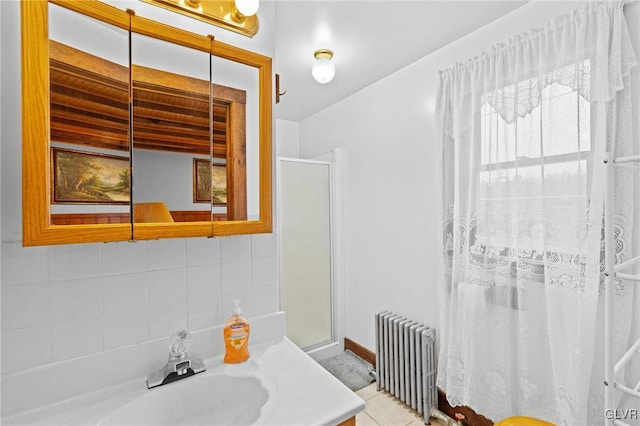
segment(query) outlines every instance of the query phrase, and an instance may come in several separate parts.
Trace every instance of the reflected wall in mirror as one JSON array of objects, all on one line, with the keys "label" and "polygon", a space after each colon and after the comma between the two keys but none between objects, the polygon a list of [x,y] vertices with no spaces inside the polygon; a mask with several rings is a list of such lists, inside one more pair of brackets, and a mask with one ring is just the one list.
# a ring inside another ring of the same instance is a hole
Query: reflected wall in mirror
[{"label": "reflected wall in mirror", "polygon": [[[214,99],[227,99],[226,104],[228,108],[228,120],[230,128],[242,130],[229,132],[226,157],[227,183],[227,213],[230,220],[257,220],[260,216],[260,202],[259,151],[260,129],[258,125],[263,119],[260,115],[260,95],[259,74],[257,68],[216,56],[216,46],[214,45],[211,61],[213,92]],[[233,88],[233,94],[228,88]]]},{"label": "reflected wall in mirror", "polygon": [[[51,0],[50,5],[35,1],[22,3],[23,50],[23,244],[33,245],[271,232],[271,59],[263,56],[137,16],[96,1]],[[226,205],[214,201],[214,184],[210,198],[195,199],[196,178],[194,166],[196,160],[207,162],[212,180],[214,172],[224,168],[228,194]],[[164,205],[169,214],[141,213],[146,207]],[[129,173],[122,167],[123,161],[130,164]],[[66,191],[62,197],[57,191]]]}]

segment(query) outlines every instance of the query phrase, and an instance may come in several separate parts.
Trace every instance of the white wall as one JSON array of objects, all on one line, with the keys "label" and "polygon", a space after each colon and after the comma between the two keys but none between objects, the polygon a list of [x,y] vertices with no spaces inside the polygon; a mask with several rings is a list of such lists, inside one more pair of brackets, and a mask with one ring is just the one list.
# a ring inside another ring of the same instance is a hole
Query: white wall
[{"label": "white wall", "polygon": [[[439,257],[438,245],[440,214],[440,150],[436,143],[436,130],[434,126],[435,101],[438,71],[475,56],[512,36],[532,28],[539,28],[551,18],[581,6],[583,2],[556,2],[534,1],[372,85],[356,94],[301,122],[299,127],[301,157],[309,158],[337,147],[347,151],[348,162],[345,166],[346,256],[346,324],[345,335],[372,350],[374,346],[373,318],[376,312],[389,309],[434,326],[438,325],[438,308],[436,291]],[[637,20],[637,12],[631,19]]]},{"label": "white wall", "polygon": [[300,158],[299,133],[299,125],[298,123],[286,120],[276,120],[276,142],[275,149],[276,157]]},{"label": "white wall", "polygon": [[[212,207],[207,203],[197,203],[193,201],[194,158],[200,158],[209,159],[206,156],[162,151],[137,149],[133,151],[134,164],[133,189],[133,203],[161,201],[165,202],[169,210],[192,210],[209,211]],[[251,190],[247,188],[248,198],[253,198],[251,204],[253,210],[248,210],[249,217],[259,216],[259,210],[255,208],[259,203],[259,195],[255,186]],[[214,206],[212,212],[217,213],[226,213],[226,206]]]},{"label": "white wall", "polygon": [[[245,314],[250,317],[278,311],[276,232],[271,234],[210,239],[203,238],[23,248],[21,242],[21,173],[20,10],[18,1],[0,1],[2,54],[1,59],[1,140],[2,298],[2,378],[13,377],[29,369],[97,354],[111,354],[112,350],[164,338],[181,327],[195,330],[220,324],[231,314],[233,297],[242,297]],[[260,11],[260,32],[255,38],[248,38],[136,1],[120,2],[120,7],[132,6],[139,15],[165,21],[201,34],[215,34],[215,38],[273,57],[274,4],[264,3]]]}]

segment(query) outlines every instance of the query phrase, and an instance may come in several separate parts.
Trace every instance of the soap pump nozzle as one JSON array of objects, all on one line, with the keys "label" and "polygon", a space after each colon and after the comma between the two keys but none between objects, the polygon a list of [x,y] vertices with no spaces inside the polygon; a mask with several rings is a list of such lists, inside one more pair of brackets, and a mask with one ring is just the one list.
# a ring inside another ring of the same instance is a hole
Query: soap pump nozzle
[{"label": "soap pump nozzle", "polygon": [[242,300],[238,298],[237,298],[233,300],[234,305],[233,312],[234,315],[240,315],[242,312],[240,306],[240,304]]}]

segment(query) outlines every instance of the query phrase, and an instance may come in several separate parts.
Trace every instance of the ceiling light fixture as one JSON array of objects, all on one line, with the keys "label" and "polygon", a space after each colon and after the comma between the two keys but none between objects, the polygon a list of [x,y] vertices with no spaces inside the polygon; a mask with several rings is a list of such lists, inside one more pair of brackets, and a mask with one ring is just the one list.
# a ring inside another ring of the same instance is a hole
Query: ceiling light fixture
[{"label": "ceiling light fixture", "polygon": [[331,60],[333,56],[333,52],[328,49],[319,49],[314,52],[314,54],[316,61],[313,65],[312,70],[312,74],[314,78],[318,83],[323,84],[329,83],[334,77],[335,73],[335,65]]}]

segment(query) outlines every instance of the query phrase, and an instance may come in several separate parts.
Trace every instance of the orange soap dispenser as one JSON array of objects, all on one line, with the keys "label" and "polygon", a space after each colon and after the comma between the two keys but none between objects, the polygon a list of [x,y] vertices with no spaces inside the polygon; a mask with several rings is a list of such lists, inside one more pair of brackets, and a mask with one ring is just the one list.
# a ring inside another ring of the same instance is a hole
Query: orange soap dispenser
[{"label": "orange soap dispenser", "polygon": [[240,307],[241,299],[234,299],[234,304],[233,315],[226,321],[224,328],[224,338],[226,350],[224,358],[224,363],[238,363],[246,361],[249,357],[248,343],[250,331],[250,327],[247,319],[242,316]]}]

